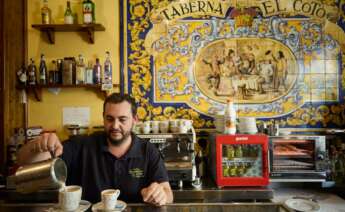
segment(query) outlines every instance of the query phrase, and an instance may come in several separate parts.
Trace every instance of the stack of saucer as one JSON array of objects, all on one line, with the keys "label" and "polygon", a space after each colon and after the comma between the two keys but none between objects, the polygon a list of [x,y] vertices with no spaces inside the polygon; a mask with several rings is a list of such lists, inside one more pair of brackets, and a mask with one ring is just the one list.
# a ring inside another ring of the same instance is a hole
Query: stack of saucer
[{"label": "stack of saucer", "polygon": [[256,120],[255,117],[241,117],[240,119],[239,117],[239,121],[238,128],[239,132],[245,134],[254,134],[258,132],[256,124]]}]

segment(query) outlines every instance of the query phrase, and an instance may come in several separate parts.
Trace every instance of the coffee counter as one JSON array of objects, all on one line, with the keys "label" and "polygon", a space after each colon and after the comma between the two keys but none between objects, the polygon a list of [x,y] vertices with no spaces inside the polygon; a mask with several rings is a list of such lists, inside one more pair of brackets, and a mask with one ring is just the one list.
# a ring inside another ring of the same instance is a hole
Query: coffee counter
[{"label": "coffee counter", "polygon": [[[182,212],[197,211],[209,212],[226,211],[234,211],[249,212],[253,211],[260,212],[291,212],[284,205],[277,203],[187,203],[175,203],[173,204],[169,204],[161,207],[157,207],[146,204],[128,204],[124,212],[133,212],[137,211],[144,212],[169,212],[184,211]],[[0,212],[19,212],[23,211],[28,212],[56,211],[53,210],[54,204],[48,204],[50,203],[42,204],[0,204]],[[91,207],[87,210],[91,212]]]}]

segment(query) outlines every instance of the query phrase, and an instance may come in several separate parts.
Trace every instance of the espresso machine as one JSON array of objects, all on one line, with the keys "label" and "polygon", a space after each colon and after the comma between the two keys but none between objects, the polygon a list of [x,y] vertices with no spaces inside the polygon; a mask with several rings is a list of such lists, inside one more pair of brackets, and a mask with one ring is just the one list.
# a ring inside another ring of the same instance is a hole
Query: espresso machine
[{"label": "espresso machine", "polygon": [[136,134],[141,138],[155,144],[164,160],[167,170],[169,178],[170,184],[182,188],[184,183],[191,183],[192,185],[198,179],[196,175],[196,170],[195,157],[194,146],[196,142],[196,135],[193,127],[189,132],[185,133],[169,133],[147,134]]}]

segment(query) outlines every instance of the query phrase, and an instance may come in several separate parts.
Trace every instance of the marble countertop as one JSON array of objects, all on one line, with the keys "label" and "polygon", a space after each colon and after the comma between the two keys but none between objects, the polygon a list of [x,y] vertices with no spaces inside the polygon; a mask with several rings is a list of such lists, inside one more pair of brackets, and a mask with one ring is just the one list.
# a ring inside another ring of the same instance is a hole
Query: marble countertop
[{"label": "marble countertop", "polygon": [[345,212],[345,200],[340,197],[325,190],[321,189],[299,188],[275,188],[274,191],[274,197],[271,202],[278,203],[282,203],[289,199],[293,198],[294,197],[302,197],[315,200],[320,206],[320,208],[319,212]]}]

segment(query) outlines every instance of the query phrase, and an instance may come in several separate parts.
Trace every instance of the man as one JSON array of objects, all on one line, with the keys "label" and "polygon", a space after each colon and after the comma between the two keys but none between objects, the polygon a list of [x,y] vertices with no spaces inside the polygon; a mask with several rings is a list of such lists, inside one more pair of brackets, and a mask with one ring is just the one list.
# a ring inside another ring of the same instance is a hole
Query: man
[{"label": "man", "polygon": [[106,98],[103,107],[103,115],[105,132],[93,134],[89,136],[77,137],[71,139],[61,144],[55,133],[46,133],[21,148],[18,155],[18,160],[19,164],[26,164],[51,158],[49,151],[53,151],[55,156],[59,156],[66,162],[68,173],[66,185],[80,185],[83,189],[83,199],[93,202],[100,202],[100,194],[102,190],[110,188],[116,188],[122,190],[119,199],[129,202],[140,202],[142,201],[156,205],[162,205],[173,202],[173,195],[168,180],[168,176],[162,159],[158,151],[153,144],[141,140],[130,131],[138,120],[136,113],[136,105],[134,99],[127,95],[120,95],[114,93]]}]

